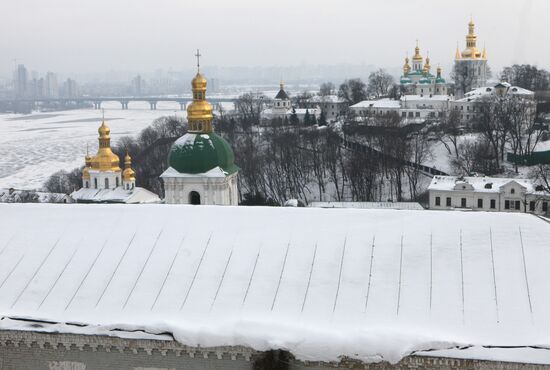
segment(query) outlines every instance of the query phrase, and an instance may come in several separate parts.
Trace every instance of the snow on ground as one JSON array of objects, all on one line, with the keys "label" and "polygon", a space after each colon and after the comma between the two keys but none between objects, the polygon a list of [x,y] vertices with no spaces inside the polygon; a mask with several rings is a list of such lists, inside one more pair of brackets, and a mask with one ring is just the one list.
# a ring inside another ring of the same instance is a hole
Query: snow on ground
[{"label": "snow on ground", "polygon": [[[368,361],[388,360],[394,362],[416,351],[439,350],[439,355],[512,361],[550,363],[550,349],[541,349],[540,356],[526,359],[532,349],[523,346],[550,347],[550,300],[548,274],[550,224],[532,215],[507,213],[247,207],[222,207],[167,205],[66,205],[0,204],[0,315],[0,330],[21,328],[9,318],[27,318],[52,322],[56,331],[95,334],[114,329],[132,330],[143,329],[149,333],[173,333],[177,341],[192,346],[244,345],[255,349],[286,348],[302,360],[337,360],[342,354]],[[53,330],[46,325],[24,330]]]},{"label": "snow on ground", "polygon": [[[97,149],[97,130],[101,121],[101,111],[92,109],[81,109],[68,111],[48,112],[38,112],[28,115],[0,114],[0,188],[39,189],[47,178],[53,173],[59,170],[69,170],[83,165],[87,144],[91,153],[95,153]],[[159,117],[170,115],[184,116],[185,112],[180,111],[178,103],[158,103],[158,110],[152,112],[147,102],[131,102],[129,110],[121,110],[120,104],[116,102],[103,103],[106,120],[111,128],[112,144],[121,136],[137,134]]]}]

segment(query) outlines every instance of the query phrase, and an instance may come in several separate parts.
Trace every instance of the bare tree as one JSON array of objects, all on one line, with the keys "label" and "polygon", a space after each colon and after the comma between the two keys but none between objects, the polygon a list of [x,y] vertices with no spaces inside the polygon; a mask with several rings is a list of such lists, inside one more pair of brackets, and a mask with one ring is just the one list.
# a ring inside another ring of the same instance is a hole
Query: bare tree
[{"label": "bare tree", "polygon": [[368,93],[367,95],[366,85],[361,79],[357,78],[344,81],[339,87],[338,96],[348,103],[348,105],[352,105],[367,99]]},{"label": "bare tree", "polygon": [[460,112],[454,109],[449,112],[441,112],[440,116],[440,120],[439,124],[436,129],[437,138],[445,147],[449,155],[452,156],[458,157],[458,141],[462,133],[462,126]]},{"label": "bare tree", "polygon": [[534,91],[540,91],[547,90],[550,86],[550,73],[543,69],[539,69],[535,66],[527,64],[521,65],[516,64],[511,66],[505,67],[501,73],[501,79],[506,81],[513,85]]},{"label": "bare tree", "polygon": [[370,96],[374,96],[377,98],[388,95],[392,86],[394,86],[394,78],[383,69],[380,69],[376,71],[369,74],[368,81],[368,86],[367,91]]},{"label": "bare tree", "polygon": [[475,77],[471,72],[471,71],[466,63],[459,62],[455,62],[453,69],[451,73],[451,77],[454,81],[454,86],[455,92],[457,96],[463,96],[466,92],[470,91]]},{"label": "bare tree", "polygon": [[335,93],[335,85],[331,82],[325,82],[320,85],[319,95],[321,96],[325,96],[334,95]]}]

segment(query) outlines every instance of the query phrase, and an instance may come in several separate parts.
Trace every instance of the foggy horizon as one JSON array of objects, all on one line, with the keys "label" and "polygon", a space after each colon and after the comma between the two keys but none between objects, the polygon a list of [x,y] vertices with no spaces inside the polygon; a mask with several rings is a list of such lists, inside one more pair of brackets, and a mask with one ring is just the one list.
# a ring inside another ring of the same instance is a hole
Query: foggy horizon
[{"label": "foggy horizon", "polygon": [[112,72],[151,73],[157,70],[188,71],[195,67],[195,49],[200,48],[205,69],[210,67],[223,68],[280,68],[306,66],[364,65],[384,68],[391,72],[399,72],[406,54],[412,55],[417,38],[423,56],[429,55],[433,66],[440,65],[447,76],[452,64],[457,43],[464,50],[468,23],[471,15],[475,23],[479,48],[487,47],[489,64],[494,74],[510,64],[534,64],[544,68],[550,67],[550,49],[538,45],[545,26],[544,18],[550,11],[550,2],[541,0],[513,1],[485,1],[465,0],[460,5],[429,0],[398,1],[394,0],[373,4],[344,0],[337,2],[305,0],[298,3],[282,0],[266,4],[244,0],[233,1],[230,5],[220,0],[188,4],[172,0],[157,2],[149,0],[119,0],[115,3],[104,0],[75,2],[67,0],[56,0],[48,4],[35,0],[24,0],[4,5],[8,16],[0,26],[0,31],[11,36],[0,41],[3,52],[0,61],[0,76],[10,78],[16,64],[25,64],[29,70],[43,72],[50,71],[67,75],[98,75]]}]

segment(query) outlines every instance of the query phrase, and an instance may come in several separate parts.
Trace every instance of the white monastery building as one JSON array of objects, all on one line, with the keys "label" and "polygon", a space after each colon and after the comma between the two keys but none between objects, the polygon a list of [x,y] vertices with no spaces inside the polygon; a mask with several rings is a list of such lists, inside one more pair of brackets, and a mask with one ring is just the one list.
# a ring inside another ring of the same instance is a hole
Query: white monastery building
[{"label": "white monastery building", "polygon": [[85,166],[83,170],[82,181],[82,188],[74,192],[70,195],[76,202],[85,203],[151,203],[160,202],[160,198],[155,194],[141,187],[136,187],[136,179],[135,172],[131,166],[131,157],[127,152],[124,161],[125,166],[123,171],[120,167],[120,159],[112,150],[110,144],[110,129],[104,120],[98,130],[99,136],[99,146],[97,154],[93,157],[87,154],[85,158]]},{"label": "white monastery building", "polygon": [[237,175],[239,169],[234,163],[234,154],[228,142],[220,136],[213,132],[213,110],[211,105],[206,99],[207,79],[198,71],[192,82],[193,102],[187,107],[188,132],[173,144],[169,154],[168,168],[161,176],[164,183],[165,195],[165,202],[169,204],[218,205],[238,205]]},{"label": "white monastery building", "polygon": [[550,296],[548,292],[548,272],[550,223],[528,214],[509,213],[262,207],[230,207],[167,205],[0,204],[0,315],[0,359],[3,370],[140,370],[147,369],[242,370],[267,369],[260,366],[266,350],[284,349],[290,354],[284,361],[290,370],[358,369],[377,370],[459,370],[486,369],[515,370],[550,370]]},{"label": "white monastery building", "polygon": [[528,179],[481,177],[435,176],[428,187],[429,195],[429,208],[434,210],[465,209],[480,211],[503,212],[526,212],[541,215],[549,214],[550,194],[544,191],[542,186],[538,186]]}]

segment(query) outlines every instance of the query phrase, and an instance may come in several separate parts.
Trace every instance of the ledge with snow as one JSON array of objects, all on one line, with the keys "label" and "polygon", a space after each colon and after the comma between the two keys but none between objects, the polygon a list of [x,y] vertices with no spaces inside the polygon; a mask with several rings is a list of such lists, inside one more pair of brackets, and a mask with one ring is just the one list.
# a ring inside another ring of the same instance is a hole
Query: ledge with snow
[{"label": "ledge with snow", "polygon": [[167,362],[172,349],[191,368],[211,368],[215,365],[199,362],[214,357],[211,361],[249,360],[259,351],[283,349],[293,354],[293,368],[333,366],[343,359],[368,363],[424,363],[426,358],[444,361],[500,361],[506,364],[550,364],[550,285],[547,278],[550,261],[550,223],[532,215],[427,211],[293,208],[181,206],[177,205],[66,205],[0,204],[0,356],[8,365],[16,343],[28,343],[28,351],[47,351],[48,345],[35,346],[31,343],[63,343],[65,349],[51,350],[46,357],[69,356],[73,344],[79,347],[72,362],[78,363],[87,343],[95,349],[121,345],[119,356],[133,356],[124,350],[145,342],[158,343]]}]

